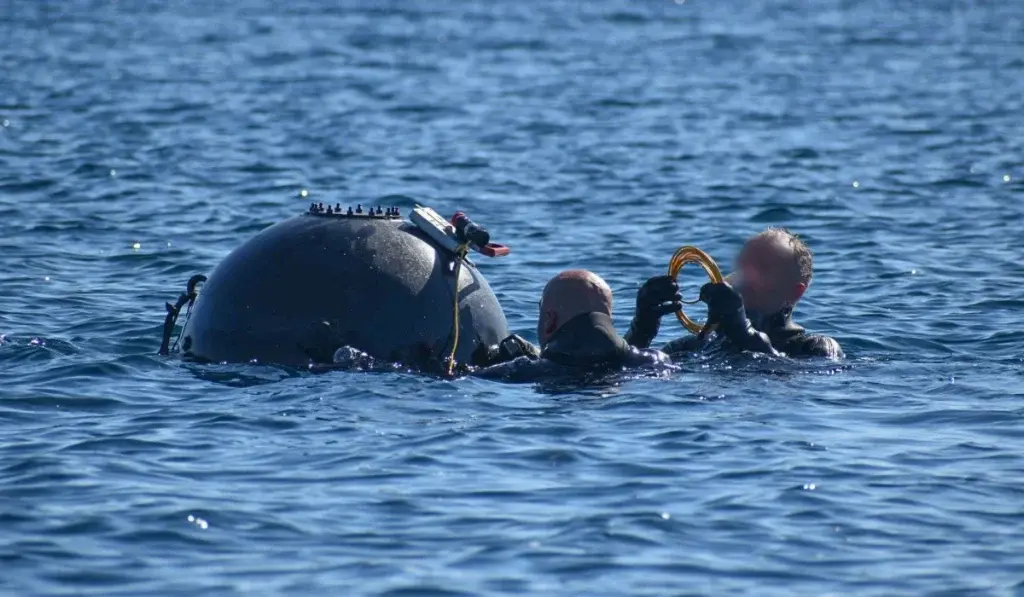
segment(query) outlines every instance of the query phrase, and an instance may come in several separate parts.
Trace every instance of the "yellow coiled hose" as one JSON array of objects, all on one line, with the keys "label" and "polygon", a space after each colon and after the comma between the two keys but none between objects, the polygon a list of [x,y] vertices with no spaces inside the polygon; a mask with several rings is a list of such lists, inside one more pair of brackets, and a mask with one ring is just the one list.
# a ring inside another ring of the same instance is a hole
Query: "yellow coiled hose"
[{"label": "yellow coiled hose", "polygon": [[[711,281],[715,283],[721,283],[723,278],[720,268],[710,256],[698,248],[691,246],[683,246],[675,252],[669,262],[668,273],[674,281],[685,264],[695,263],[701,265]],[[681,309],[676,312],[676,317],[687,330],[694,334],[699,335],[705,332],[705,326],[690,319]],[[693,304],[699,301],[683,301],[687,304]]]},{"label": "yellow coiled hose", "polygon": [[452,377],[456,363],[455,359],[459,341],[460,324],[459,295],[458,288],[462,262],[465,260],[469,247],[468,243],[462,243],[456,248],[455,252],[453,292],[453,337],[452,344],[449,355],[447,359],[447,374]]}]

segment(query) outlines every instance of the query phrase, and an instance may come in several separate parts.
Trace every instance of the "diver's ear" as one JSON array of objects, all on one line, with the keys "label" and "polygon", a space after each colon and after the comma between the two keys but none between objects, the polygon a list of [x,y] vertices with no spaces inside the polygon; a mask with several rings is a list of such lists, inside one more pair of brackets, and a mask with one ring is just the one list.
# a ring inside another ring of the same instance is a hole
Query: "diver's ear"
[{"label": "diver's ear", "polygon": [[807,284],[800,282],[802,283],[798,283],[794,286],[792,303],[794,304],[802,298],[807,289]]},{"label": "diver's ear", "polygon": [[543,340],[545,342],[557,331],[559,324],[557,313],[553,310],[549,310],[544,313],[542,322]]}]

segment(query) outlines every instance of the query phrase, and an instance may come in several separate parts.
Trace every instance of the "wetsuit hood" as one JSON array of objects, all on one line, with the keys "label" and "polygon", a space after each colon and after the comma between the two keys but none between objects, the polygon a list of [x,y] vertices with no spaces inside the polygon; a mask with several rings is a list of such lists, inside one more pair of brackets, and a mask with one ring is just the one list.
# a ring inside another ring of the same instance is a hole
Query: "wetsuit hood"
[{"label": "wetsuit hood", "polygon": [[561,326],[542,348],[542,357],[559,364],[571,366],[581,366],[622,362],[631,349],[615,330],[611,319],[607,314],[596,312],[588,312],[574,317]]}]

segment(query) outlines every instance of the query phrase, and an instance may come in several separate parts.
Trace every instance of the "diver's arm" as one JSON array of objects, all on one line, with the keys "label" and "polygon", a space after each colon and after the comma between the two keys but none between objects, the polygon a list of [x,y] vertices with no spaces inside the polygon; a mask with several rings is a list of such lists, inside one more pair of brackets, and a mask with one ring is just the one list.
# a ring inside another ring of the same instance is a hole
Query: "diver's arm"
[{"label": "diver's arm", "polygon": [[767,335],[755,329],[742,308],[737,311],[723,316],[719,321],[719,331],[735,346],[740,350],[776,355],[780,353],[775,349]]},{"label": "diver's arm", "polygon": [[623,364],[629,367],[653,367],[670,366],[672,363],[670,356],[663,351],[652,349],[643,349],[626,345]]},{"label": "diver's arm", "polygon": [[660,320],[656,319],[652,320],[642,320],[634,317],[627,332],[624,337],[625,341],[632,346],[641,349],[645,349],[649,347],[658,333],[660,326]]},{"label": "diver's arm", "polygon": [[515,360],[519,357],[524,356],[531,360],[540,359],[540,349],[535,346],[517,334],[512,334],[497,344],[489,346],[479,345],[472,355],[472,365],[476,367],[486,367]]},{"label": "diver's arm", "polygon": [[[469,374],[475,377],[498,380],[504,380],[513,375],[522,364],[513,360],[514,361],[498,362],[494,364],[470,371]],[[524,358],[523,361],[529,360]]]},{"label": "diver's arm", "polygon": [[741,350],[776,355],[780,354],[772,345],[767,335],[755,329],[746,314],[741,295],[726,282],[704,284],[701,290],[700,299],[709,305],[709,322],[716,323],[718,332],[723,335],[737,348]]},{"label": "diver's arm", "polygon": [[686,353],[694,353],[700,351],[707,340],[696,336],[689,336],[670,341],[660,349],[664,352],[673,357]]},{"label": "diver's arm", "polygon": [[560,370],[564,372],[565,368],[545,359],[532,359],[527,356],[521,356],[513,360],[482,368],[469,372],[473,376],[491,380],[515,383],[530,383],[544,380],[558,374]]}]

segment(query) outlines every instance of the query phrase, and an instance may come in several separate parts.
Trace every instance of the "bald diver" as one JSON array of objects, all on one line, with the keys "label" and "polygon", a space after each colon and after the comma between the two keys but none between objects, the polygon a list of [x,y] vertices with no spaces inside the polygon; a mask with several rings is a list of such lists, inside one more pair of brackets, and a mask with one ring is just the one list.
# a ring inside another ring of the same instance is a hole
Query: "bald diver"
[{"label": "bald diver", "polygon": [[[808,288],[813,274],[812,252],[798,236],[783,228],[770,228],[748,239],[737,258],[737,276],[730,277],[736,286],[727,281],[705,284],[701,289],[699,299],[708,305],[708,323],[717,325],[716,331],[706,337],[696,336],[678,339],[668,343],[661,349],[672,356],[699,351],[709,344],[744,351],[794,357],[821,357],[838,359],[844,356],[839,344],[831,337],[807,333],[805,329],[792,321],[793,310]],[[655,276],[644,283],[638,291],[635,314],[625,338],[632,346],[646,349],[658,333],[661,316],[681,310],[682,305],[679,287],[670,276]]]},{"label": "bald diver", "polygon": [[486,356],[482,355],[477,364],[490,365],[477,371],[477,375],[487,377],[535,377],[573,370],[587,370],[630,367],[650,367],[670,364],[668,357],[660,351],[630,346],[616,331],[612,322],[612,291],[603,279],[588,270],[567,270],[556,275],[545,285],[539,305],[537,333],[540,344],[539,349],[517,335],[510,336],[497,347],[492,347]]}]

